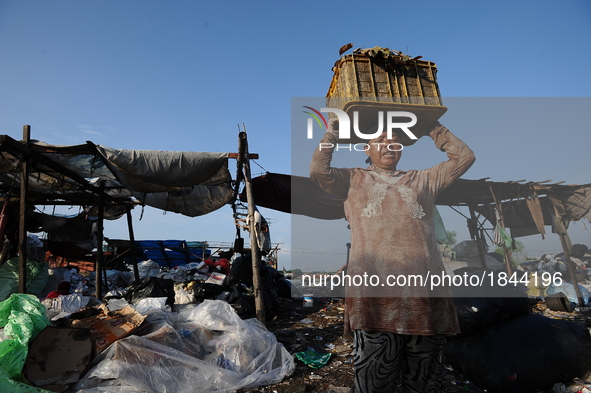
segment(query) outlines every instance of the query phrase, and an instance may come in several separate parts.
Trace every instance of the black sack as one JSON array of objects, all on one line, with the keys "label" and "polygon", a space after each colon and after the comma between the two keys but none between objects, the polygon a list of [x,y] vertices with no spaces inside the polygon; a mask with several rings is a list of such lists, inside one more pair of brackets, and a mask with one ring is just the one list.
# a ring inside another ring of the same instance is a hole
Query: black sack
[{"label": "black sack", "polygon": [[174,305],[175,296],[174,287],[174,281],[171,279],[166,279],[154,277],[146,277],[145,279],[136,281],[128,287],[128,291],[125,297],[128,302],[132,304],[136,304],[139,301],[145,298],[156,297],[167,297],[166,304],[170,306]]},{"label": "black sack", "polygon": [[195,300],[202,300],[209,299],[214,300],[226,289],[222,286],[217,284],[212,283],[208,283],[202,282],[204,283],[196,283],[193,287],[194,296]]},{"label": "black sack", "polygon": [[[502,286],[496,284],[487,288],[477,287],[454,287],[452,291],[461,333],[453,337],[452,339],[469,336],[480,332],[496,323],[511,319],[515,317],[530,314],[530,307],[529,300],[526,290],[521,286],[508,285]],[[481,276],[483,270],[478,270],[475,275]],[[493,281],[497,283],[496,277]],[[482,296],[486,294],[490,296]]]},{"label": "black sack", "polygon": [[448,342],[446,346],[446,356],[449,364],[478,386],[492,393],[533,393],[550,389],[556,383],[565,383],[585,374],[591,366],[591,338],[586,328],[571,321],[551,319],[538,314],[530,314],[495,324],[478,334]]},{"label": "black sack", "polygon": [[530,307],[528,298],[480,298],[477,297],[473,298],[454,298],[455,305],[461,333],[451,339],[474,335],[482,331],[496,323],[511,319],[515,317],[530,314]]}]

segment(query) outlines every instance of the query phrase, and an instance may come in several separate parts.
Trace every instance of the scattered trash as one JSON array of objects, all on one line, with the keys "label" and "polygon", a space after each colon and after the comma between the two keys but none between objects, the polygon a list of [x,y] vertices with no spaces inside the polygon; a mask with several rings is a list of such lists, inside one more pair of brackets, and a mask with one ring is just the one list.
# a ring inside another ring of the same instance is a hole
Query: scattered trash
[{"label": "scattered trash", "polygon": [[126,300],[122,298],[123,299],[112,299],[108,301],[107,306],[110,312],[111,311],[116,311],[121,309],[130,304]]},{"label": "scattered trash", "polygon": [[132,307],[127,306],[115,312],[109,311],[106,305],[102,304],[99,308],[103,313],[92,317],[79,320],[75,320],[71,322],[71,327],[85,328],[89,328],[94,342],[95,348],[99,353],[116,341],[130,334],[134,331],[141,325],[145,318]]},{"label": "scattered trash", "polygon": [[[192,288],[193,284],[189,287],[179,283],[175,283],[174,287],[175,295],[175,304],[187,304],[195,302],[195,297]],[[195,282],[193,281],[190,283],[192,284]]]},{"label": "scattered trash", "polygon": [[317,369],[322,367],[326,365],[331,357],[331,353],[320,353],[311,348],[308,349],[308,350],[296,353],[294,355],[297,359],[301,361],[308,366]]},{"label": "scattered trash", "polygon": [[591,339],[587,329],[573,322],[548,318],[541,315],[531,314],[516,317],[512,319],[494,324],[480,333],[468,337],[448,341],[446,349],[446,356],[452,367],[460,371],[464,376],[489,392],[515,393],[540,391],[551,388],[556,382],[567,382],[586,373],[591,366]]},{"label": "scattered trash", "polygon": [[[560,292],[564,293],[568,299],[569,303],[578,304],[578,300],[574,285],[569,282],[562,282],[561,286],[552,284],[546,290],[546,295],[554,295]],[[579,284],[578,286],[583,300],[584,305],[588,304],[591,297],[591,293],[588,289],[583,286]]]},{"label": "scattered trash", "polygon": [[141,262],[137,264],[140,280],[142,280],[148,277],[153,277],[157,275],[161,272],[161,268],[159,264],[152,260],[147,260]]},{"label": "scattered trash", "polygon": [[530,313],[530,309],[528,297],[515,288],[499,288],[499,292],[495,287],[495,292],[505,295],[510,295],[509,290],[515,292],[513,296],[487,297],[474,297],[470,288],[457,287],[453,289],[454,301],[460,327],[461,333],[453,337],[452,339],[469,336],[480,332],[493,324],[522,315],[526,315]]},{"label": "scattered trash", "polygon": [[[107,282],[103,281],[104,304],[94,297],[94,276],[80,276],[75,269],[64,268],[52,274],[53,285],[69,275],[73,294],[42,300],[53,326],[70,327],[59,331],[64,341],[50,347],[52,327],[43,330],[36,340],[31,341],[25,367],[15,371],[16,379],[0,368],[0,392],[44,393],[48,390],[93,393],[108,391],[154,391],[173,390],[180,392],[195,390],[195,380],[204,391],[236,390],[277,383],[293,372],[295,358],[314,370],[326,366],[322,375],[304,373],[275,386],[280,393],[287,393],[286,387],[305,378],[313,385],[343,382],[348,386],[353,375],[351,340],[334,332],[343,329],[343,300],[314,295],[308,290],[294,298],[292,283],[262,265],[263,295],[266,312],[277,303],[290,306],[289,315],[283,316],[289,325],[276,330],[275,314],[269,326],[290,351],[292,355],[258,321],[245,319],[254,314],[254,292],[250,278],[252,264],[249,259],[229,270],[211,263],[196,262],[174,267],[161,266],[152,261],[141,262],[144,279],[129,285],[132,272],[106,270]],[[508,323],[530,312],[532,293],[528,297],[521,293],[505,297],[504,293],[494,298],[472,298],[457,296],[462,301],[456,304],[462,332],[447,342],[479,337],[498,323]],[[502,375],[502,382],[510,385],[495,390],[476,378],[473,372],[450,373],[447,382],[452,391],[480,392],[482,386],[492,392],[515,392],[534,379],[561,383],[565,393],[589,392],[591,379],[578,378],[573,381],[550,376],[551,372],[542,371],[533,376],[526,373],[536,361],[530,359],[525,371],[510,363],[510,369]],[[554,313],[553,299],[565,300],[564,296],[546,293],[552,285],[541,288],[546,301],[537,309],[547,316],[575,320],[582,325],[591,326],[591,317],[575,314],[591,314],[591,307],[568,307],[571,302],[562,303],[565,309]],[[62,345],[71,349],[78,343],[67,337],[67,331],[87,331],[85,345],[92,341],[94,351],[101,354],[90,364],[83,364],[81,360],[90,361],[94,355],[82,355],[86,350],[73,350],[78,357],[61,353]],[[554,358],[559,358],[562,371],[580,351],[590,349],[585,343],[572,345],[570,356],[551,350]],[[553,256],[527,270],[542,268],[556,272],[565,272],[562,258]],[[591,258],[580,256],[588,268],[574,260],[579,272],[591,277]],[[504,342],[495,346],[495,351],[518,348],[532,337],[522,338],[518,344]],[[494,382],[500,374],[496,367],[486,367],[482,373]],[[0,367],[3,342],[12,339],[0,328]],[[210,302],[223,305],[205,312],[200,308]],[[139,318],[132,326],[121,314]],[[34,387],[20,383],[20,371]],[[464,355],[462,360],[474,367],[477,363]],[[473,353],[478,344],[468,344],[466,351]],[[487,363],[489,354],[479,357]],[[254,328],[260,328],[263,332],[251,333]],[[69,326],[88,326],[83,330]],[[344,392],[352,389],[333,387]],[[240,326],[234,323],[237,313]],[[86,366],[92,370],[84,376]],[[317,312],[308,307],[318,306]]]},{"label": "scattered trash", "polygon": [[197,386],[201,392],[221,392],[277,383],[292,373],[295,367],[292,356],[261,323],[254,319],[242,320],[227,302],[216,300],[206,300],[202,304],[184,308],[178,313],[167,312],[170,318],[148,326],[148,334],[142,336],[132,335],[116,341],[95,360],[94,366],[76,385],[73,389],[88,392],[110,391],[193,392]]},{"label": "scattered trash", "polygon": [[128,292],[126,298],[130,303],[134,304],[141,300],[141,299],[155,297],[167,297],[167,302],[171,307],[174,303],[175,294],[174,289],[174,282],[173,280],[154,277],[147,277],[141,281],[133,283],[128,289]]},{"label": "scattered trash", "polygon": [[149,298],[145,298],[140,300],[134,307],[137,312],[143,315],[146,315],[153,311],[171,311],[171,307],[166,304],[167,298],[165,297],[151,297]]},{"label": "scattered trash", "polygon": [[[19,278],[19,258],[15,257],[10,259],[0,266],[0,301],[7,300],[11,294],[18,292]],[[28,293],[40,296],[48,281],[48,266],[47,262],[40,262],[29,259],[26,262],[26,287]]]},{"label": "scattered trash", "polygon": [[0,342],[0,382],[0,386],[9,386],[14,387],[15,382],[9,379],[19,379],[21,375],[24,363],[27,356],[29,342],[34,338],[45,328],[51,324],[45,314],[45,310],[39,301],[36,296],[24,294],[12,294],[7,300],[0,302],[0,327],[4,328],[5,339]]},{"label": "scattered trash", "polygon": [[555,311],[572,312],[573,310],[572,306],[565,294],[563,292],[559,292],[554,294],[546,296],[546,304],[549,309]]},{"label": "scattered trash", "polygon": [[93,352],[93,344],[89,329],[46,327],[31,343],[23,372],[27,379],[34,385],[52,391],[62,391],[66,389],[68,384],[77,382],[86,371],[91,361]]},{"label": "scattered trash", "polygon": [[96,305],[101,303],[95,298],[85,296],[81,296],[77,294],[69,294],[71,295],[60,296],[56,298],[47,298],[42,300],[41,302],[46,309],[46,312],[49,319],[54,320],[61,318],[76,312],[89,305]]}]

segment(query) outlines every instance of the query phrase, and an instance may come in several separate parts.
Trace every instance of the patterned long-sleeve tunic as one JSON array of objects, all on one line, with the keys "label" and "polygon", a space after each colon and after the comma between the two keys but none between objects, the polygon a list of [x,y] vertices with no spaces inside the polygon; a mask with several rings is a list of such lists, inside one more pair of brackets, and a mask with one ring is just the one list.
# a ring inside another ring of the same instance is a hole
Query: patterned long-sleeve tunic
[{"label": "patterned long-sleeve tunic", "polygon": [[[451,335],[460,332],[450,288],[437,287],[435,291],[430,290],[430,277],[434,274],[442,275],[445,270],[437,249],[434,231],[434,217],[435,201],[437,194],[468,170],[475,160],[473,151],[446,128],[439,125],[429,133],[437,148],[447,153],[448,160],[428,169],[386,172],[375,168],[331,168],[332,149],[316,149],[311,164],[311,178],[327,192],[346,198],[344,203],[346,216],[351,228],[351,250],[347,271],[349,277],[366,275],[364,285],[346,287],[345,331],[363,330],[392,332],[401,334],[424,335],[442,334]],[[337,144],[336,135],[328,131],[321,142]],[[427,281],[425,286],[420,285],[419,278]],[[376,275],[370,284],[367,279]]]}]

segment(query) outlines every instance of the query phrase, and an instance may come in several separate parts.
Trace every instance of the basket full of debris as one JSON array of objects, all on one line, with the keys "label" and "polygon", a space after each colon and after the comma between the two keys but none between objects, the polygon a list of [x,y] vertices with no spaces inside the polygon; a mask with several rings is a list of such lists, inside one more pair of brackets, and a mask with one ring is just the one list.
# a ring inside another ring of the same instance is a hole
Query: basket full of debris
[{"label": "basket full of debris", "polygon": [[[352,43],[341,48],[341,55],[332,68],[334,74],[326,98],[327,107],[344,110],[353,121],[353,112],[358,112],[359,128],[365,133],[377,130],[379,112],[386,113],[390,111],[404,111],[414,113],[417,118],[417,124],[410,129],[418,137],[422,136],[426,126],[439,119],[448,109],[443,105],[437,81],[437,67],[434,62],[421,60],[422,56],[412,57],[403,54],[402,52],[383,47],[376,47],[369,49],[357,49],[349,54],[342,55],[352,47]],[[402,144],[409,145],[417,141],[405,139]]]}]

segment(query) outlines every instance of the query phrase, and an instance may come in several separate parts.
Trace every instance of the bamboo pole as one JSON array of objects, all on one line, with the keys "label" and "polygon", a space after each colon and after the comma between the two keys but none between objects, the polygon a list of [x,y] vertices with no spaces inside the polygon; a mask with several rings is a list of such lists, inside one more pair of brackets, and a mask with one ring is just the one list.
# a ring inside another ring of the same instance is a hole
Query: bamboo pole
[{"label": "bamboo pole", "polygon": [[97,254],[95,264],[95,280],[96,298],[102,300],[103,285],[102,284],[103,262],[103,252],[102,247],[104,226],[103,228],[104,212],[104,181],[100,181],[100,200],[98,208],[97,233]]},{"label": "bamboo pole", "polygon": [[473,206],[469,206],[470,213],[471,217],[468,221],[468,226],[473,225],[473,231],[469,231],[474,234],[473,235],[477,243],[481,265],[483,269],[487,269],[487,265],[486,265],[484,245],[482,243],[482,238],[480,235],[480,230],[478,227],[478,221],[475,215],[475,211]]},{"label": "bamboo pole", "polygon": [[[28,187],[29,163],[30,157],[24,156],[21,163],[21,172],[20,193],[19,210],[20,214],[19,219],[19,261],[18,266],[19,282],[18,289],[19,293],[26,293],[26,275],[27,247],[27,209]],[[28,147],[30,143],[30,125],[25,125],[23,128],[23,142]]]},{"label": "bamboo pole", "polygon": [[[493,190],[492,186],[489,185],[489,188],[499,215],[499,223],[505,231],[504,217],[501,204],[498,201]],[[510,253],[503,240],[502,248],[504,256],[505,266],[506,264],[507,273],[510,277],[513,273],[513,269],[511,265]]]},{"label": "bamboo pole", "polygon": [[265,312],[260,280],[260,251],[258,245],[256,231],[256,224],[254,219],[255,211],[254,196],[253,196],[248,148],[247,135],[243,124],[244,131],[239,133],[239,158],[242,162],[244,171],[245,185],[248,207],[248,214],[250,238],[250,242],[253,277],[253,288],[255,299],[256,317],[261,323],[266,324]]},{"label": "bamboo pole", "polygon": [[133,268],[134,274],[134,279],[138,282],[140,278],[137,263],[137,253],[135,245],[135,240],[132,222],[131,207],[127,206],[126,211],[128,227],[130,242],[131,246],[130,249]]},{"label": "bamboo pole", "polygon": [[579,306],[584,306],[584,301],[581,293],[573,266],[573,263],[570,257],[570,238],[564,225],[557,211],[555,206],[555,212],[552,216],[556,230],[556,231],[559,236],[566,260],[567,267],[569,271],[570,277],[574,287],[576,295],[578,300]]}]

